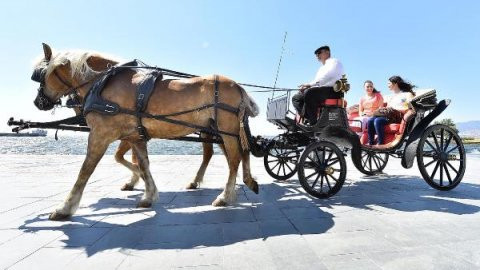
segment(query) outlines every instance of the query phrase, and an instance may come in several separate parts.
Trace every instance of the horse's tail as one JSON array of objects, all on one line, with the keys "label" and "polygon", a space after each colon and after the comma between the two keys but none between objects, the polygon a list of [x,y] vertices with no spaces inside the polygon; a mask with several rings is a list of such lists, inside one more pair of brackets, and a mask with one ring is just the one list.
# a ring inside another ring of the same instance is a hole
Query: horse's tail
[{"label": "horse's tail", "polygon": [[244,151],[249,151],[249,138],[250,134],[247,134],[246,129],[249,130],[248,123],[248,117],[256,117],[259,113],[259,107],[255,102],[241,86],[237,85],[241,93],[242,100],[239,106],[239,122],[240,126],[239,137],[241,146]]}]

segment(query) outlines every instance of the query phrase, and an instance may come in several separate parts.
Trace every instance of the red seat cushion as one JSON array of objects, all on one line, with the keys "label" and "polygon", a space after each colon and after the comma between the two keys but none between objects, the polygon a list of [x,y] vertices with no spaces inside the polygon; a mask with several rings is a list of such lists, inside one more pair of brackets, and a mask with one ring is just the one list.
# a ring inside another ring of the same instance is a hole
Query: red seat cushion
[{"label": "red seat cushion", "polygon": [[338,99],[328,99],[324,100],[325,101],[319,104],[321,105],[337,106],[346,107],[346,101],[342,98]]},{"label": "red seat cushion", "polygon": [[385,133],[395,134],[396,133],[400,130],[400,125],[402,124],[398,123],[393,123],[391,124],[387,124],[384,129],[385,131]]}]

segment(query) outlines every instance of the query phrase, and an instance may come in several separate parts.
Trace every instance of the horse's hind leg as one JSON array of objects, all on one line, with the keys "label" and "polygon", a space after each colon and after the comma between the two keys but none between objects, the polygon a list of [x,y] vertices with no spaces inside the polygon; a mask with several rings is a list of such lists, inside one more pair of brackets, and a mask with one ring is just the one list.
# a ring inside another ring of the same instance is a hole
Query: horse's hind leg
[{"label": "horse's hind leg", "polygon": [[255,179],[251,174],[250,165],[250,154],[248,151],[244,151],[241,155],[242,155],[242,161],[243,177],[243,181],[251,190],[257,194],[258,194],[258,184]]},{"label": "horse's hind leg", "polygon": [[143,197],[136,207],[144,207],[142,208],[151,207],[152,203],[157,200],[158,196],[158,191],[155,184],[149,168],[149,162],[148,157],[147,146],[145,141],[138,141],[133,143],[132,144],[132,149],[136,156],[137,156],[139,169],[140,169],[140,175],[145,183],[145,192]]},{"label": "horse's hind leg", "polygon": [[91,175],[107,149],[112,140],[110,140],[103,134],[96,134],[92,132],[89,135],[87,151],[87,154],[79,173],[75,184],[66,199],[54,212],[50,214],[49,219],[54,220],[62,220],[67,218],[74,214],[79,205],[84,189]]},{"label": "horse's hind leg", "polygon": [[240,146],[237,138],[235,137],[224,135],[222,138],[224,142],[224,151],[227,161],[229,168],[229,176],[225,187],[223,191],[212,203],[213,206],[224,206],[228,203],[233,203],[236,199],[236,189],[235,191],[236,178],[240,161],[242,157],[241,155]]},{"label": "horse's hind leg", "polygon": [[124,159],[124,156],[127,151],[131,149],[131,146],[129,142],[122,139],[119,145],[115,154],[115,160],[126,167],[130,170],[131,170],[132,174],[131,178],[129,182],[124,184],[121,189],[123,191],[129,191],[133,190],[134,186],[138,183],[140,175],[139,176],[139,171],[137,158],[134,152],[132,150],[132,163],[131,163]]},{"label": "horse's hind leg", "polygon": [[[199,187],[203,180],[206,169],[213,154],[213,144],[211,143],[207,143],[203,142],[202,144],[203,148],[203,158],[202,163],[196,175],[195,179],[191,182],[187,184],[186,189],[195,189]],[[200,137],[210,139],[213,137],[210,135],[205,135]]]}]

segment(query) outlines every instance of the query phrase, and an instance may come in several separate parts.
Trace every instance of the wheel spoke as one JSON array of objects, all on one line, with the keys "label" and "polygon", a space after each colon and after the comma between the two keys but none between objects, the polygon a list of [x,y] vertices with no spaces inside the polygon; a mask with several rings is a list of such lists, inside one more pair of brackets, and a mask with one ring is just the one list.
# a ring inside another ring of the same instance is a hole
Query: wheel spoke
[{"label": "wheel spoke", "polygon": [[440,186],[443,186],[443,163],[441,163],[440,166]]},{"label": "wheel spoke", "polygon": [[275,160],[268,161],[268,163],[277,162],[279,162],[279,159],[275,159]]},{"label": "wheel spoke", "polygon": [[294,169],[291,168],[289,164],[288,166],[288,162],[286,162],[285,165],[289,168],[290,172],[294,170]]},{"label": "wheel spoke", "polygon": [[279,164],[280,166],[280,163],[279,161],[276,165],[271,168],[272,172]]},{"label": "wheel spoke", "polygon": [[330,191],[332,188],[327,176],[328,175],[325,175],[325,179],[327,184],[329,188]]},{"label": "wheel spoke", "polygon": [[438,142],[438,141],[434,132],[433,130],[431,133],[433,136],[436,147],[436,148],[437,153],[440,148]]},{"label": "wheel spoke", "polygon": [[376,157],[382,161],[382,163],[386,163],[386,162],[380,155],[376,155]]},{"label": "wheel spoke", "polygon": [[440,161],[437,161],[437,163],[430,177],[431,180],[433,181],[435,175],[438,168],[440,164]]},{"label": "wheel spoke", "polygon": [[446,161],[446,163],[458,176],[459,173],[451,164],[449,161]]},{"label": "wheel spoke", "polygon": [[443,164],[445,172],[447,176],[447,178],[449,182],[450,186],[452,184],[452,180],[446,164]]},{"label": "wheel spoke", "polygon": [[[329,177],[331,177],[335,182],[338,182],[338,179],[336,178],[333,175],[328,175]],[[327,176],[327,175],[326,175]]]},{"label": "wheel spoke", "polygon": [[319,174],[319,173],[315,171],[315,172],[304,178],[307,179],[308,179],[312,177],[313,175],[318,174]]},{"label": "wheel spoke", "polygon": [[318,174],[318,175],[315,180],[311,186],[312,189],[314,189],[314,187],[319,179],[321,175],[322,174]]},{"label": "wheel spoke", "polygon": [[315,166],[319,167],[319,163],[310,157],[308,155],[307,158],[313,163],[314,163]]},{"label": "wheel spoke", "polygon": [[369,156],[368,158],[369,162],[369,170],[372,171],[372,159],[370,155]]},{"label": "wheel spoke", "polygon": [[285,164],[287,163],[283,163],[282,165],[284,176],[287,175],[285,168]]},{"label": "wheel spoke", "polygon": [[279,175],[280,171],[280,170],[282,167],[282,163],[279,163],[280,165],[278,168],[276,175]]},{"label": "wheel spoke", "polygon": [[315,155],[317,159],[318,164],[321,164],[322,161],[320,161],[320,158],[317,151],[314,151]]},{"label": "wheel spoke", "polygon": [[375,156],[372,156],[373,162],[374,160],[375,165],[377,168],[378,171],[380,168],[380,164],[379,166],[377,159],[376,161]]},{"label": "wheel spoke", "polygon": [[331,166],[339,162],[340,161],[337,157],[336,159],[331,159],[334,160],[330,163],[326,165],[328,166]]},{"label": "wheel spoke", "polygon": [[[444,136],[444,130],[445,129],[441,128],[440,133],[440,149],[443,149],[444,145],[444,140],[443,142]],[[442,167],[441,170],[443,170]]]},{"label": "wheel spoke", "polygon": [[450,133],[449,132],[449,136],[444,146],[443,151],[446,151],[450,143],[452,138],[453,138],[453,135]]},{"label": "wheel spoke", "polygon": [[322,174],[321,178],[320,187],[320,191],[322,194],[323,190],[323,187],[324,177]]},{"label": "wheel spoke", "polygon": [[328,156],[325,162],[327,165],[328,163],[329,162],[331,157],[332,157],[333,153],[333,151],[331,151]]},{"label": "wheel spoke", "polygon": [[429,166],[435,162],[436,161],[438,160],[436,159],[434,159],[428,163],[424,165],[425,168]]},{"label": "wheel spoke", "polygon": [[455,150],[459,148],[459,147],[457,144],[456,146],[446,152],[448,154]]},{"label": "wheel spoke", "polygon": [[364,168],[366,166],[368,159],[368,155],[365,159],[365,161],[363,163],[362,167]]},{"label": "wheel spoke", "polygon": [[436,152],[438,152],[436,148],[428,141],[428,136],[427,139],[425,141],[431,148],[433,150]]}]

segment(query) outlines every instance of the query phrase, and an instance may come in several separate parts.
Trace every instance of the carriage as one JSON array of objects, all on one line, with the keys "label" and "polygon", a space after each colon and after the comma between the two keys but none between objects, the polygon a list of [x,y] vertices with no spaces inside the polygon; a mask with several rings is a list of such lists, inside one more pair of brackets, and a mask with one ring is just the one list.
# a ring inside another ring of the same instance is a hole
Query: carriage
[{"label": "carriage", "polygon": [[[253,192],[258,193],[258,185],[250,172],[249,154],[264,158],[265,169],[273,178],[280,180],[287,180],[297,173],[301,184],[308,193],[318,198],[326,198],[338,193],[346,178],[347,168],[346,157],[349,152],[354,166],[364,174],[371,175],[382,173],[390,156],[401,158],[403,167],[411,168],[416,157],[420,172],[429,185],[440,190],[450,190],[459,184],[465,172],[466,155],[461,139],[451,127],[438,124],[429,126],[432,121],[448,107],[450,100],[437,101],[435,89],[418,95],[411,102],[411,110],[404,115],[402,123],[387,125],[387,143],[379,147],[364,146],[365,131],[356,127],[353,115],[347,115],[345,99],[330,99],[319,105],[317,124],[312,129],[299,125],[300,121],[289,109],[290,92],[281,96],[274,97],[268,101],[267,119],[284,131],[273,139],[251,136],[247,118],[258,115],[258,107],[241,86],[249,86],[218,75],[202,77],[147,65],[137,60],[121,64],[117,61],[96,53],[80,52],[73,53],[68,51],[52,56],[52,49],[43,43],[44,57],[34,68],[32,79],[40,84],[34,103],[39,110],[50,110],[61,103],[60,98],[67,96],[72,98],[76,116],[62,120],[44,123],[9,120],[8,125],[18,126],[13,131],[36,127],[90,132],[86,156],[74,186],[66,199],[48,218],[55,220],[61,220],[70,217],[78,207],[85,185],[111,142],[121,140],[115,156],[117,161],[132,171],[132,179],[121,190],[131,190],[140,177],[145,181],[145,193],[137,207],[150,207],[159,196],[149,168],[147,141],[151,138],[176,139],[202,142],[204,155],[202,163],[194,180],[187,184],[187,189],[195,189],[199,187],[213,152],[212,143],[220,143],[230,170],[224,189],[211,204],[215,206],[223,206],[236,200],[235,185],[238,167],[242,163],[243,181]],[[334,89],[345,93],[349,87],[345,77],[336,82]],[[134,163],[127,162],[123,157],[128,149],[132,149]],[[162,79],[164,75],[184,79]]]},{"label": "carriage", "polygon": [[374,175],[382,173],[390,157],[400,158],[403,168],[411,168],[416,157],[418,168],[424,180],[432,187],[439,190],[450,190],[456,187],[462,179],[466,168],[466,156],[462,140],[454,129],[442,124],[431,124],[433,120],[445,110],[450,103],[448,99],[437,102],[436,90],[432,89],[418,94],[410,103],[411,107],[404,115],[401,123],[386,124],[385,129],[386,136],[384,145],[370,146],[366,144],[366,130],[359,125],[354,113],[347,114],[345,99],[328,99],[318,107],[318,123],[311,129],[299,124],[299,116],[289,110],[290,93],[268,99],[267,112],[267,120],[280,128],[284,132],[265,143],[264,166],[269,175],[278,180],[286,180],[298,173],[298,178],[303,188],[310,194],[318,198],[327,198],[337,193],[341,188],[346,178],[347,170],[346,156],[349,152],[354,166],[365,175]]}]

